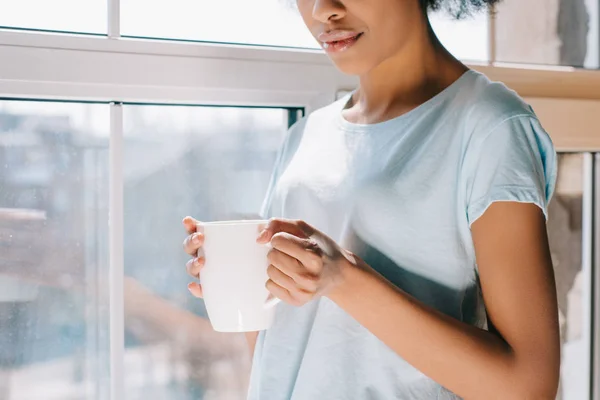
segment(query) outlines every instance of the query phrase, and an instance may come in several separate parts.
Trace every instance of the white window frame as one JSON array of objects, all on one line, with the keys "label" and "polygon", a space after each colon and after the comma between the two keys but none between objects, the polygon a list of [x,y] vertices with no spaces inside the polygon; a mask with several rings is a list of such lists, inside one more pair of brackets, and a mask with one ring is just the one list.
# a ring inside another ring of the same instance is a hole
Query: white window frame
[{"label": "white window frame", "polygon": [[[110,221],[109,232],[110,254],[109,278],[110,306],[110,352],[111,400],[124,400],[123,228],[123,117],[121,103],[158,103],[163,104],[301,107],[310,112],[333,101],[339,91],[353,89],[357,83],[356,78],[341,74],[332,65],[325,55],[318,51],[234,45],[127,39],[120,36],[120,0],[108,0],[108,36],[48,34],[23,31],[0,30],[0,94],[1,98],[91,101],[110,103]],[[495,62],[495,25],[491,17],[490,30],[490,60],[487,64],[469,65],[495,80],[502,81],[527,99],[551,134],[558,151],[600,151],[600,71],[586,71],[573,68],[517,65],[505,65]],[[600,346],[594,338],[595,366],[600,362]],[[600,297],[597,291],[595,303],[595,315],[600,309]],[[595,400],[600,400],[597,377]]]}]

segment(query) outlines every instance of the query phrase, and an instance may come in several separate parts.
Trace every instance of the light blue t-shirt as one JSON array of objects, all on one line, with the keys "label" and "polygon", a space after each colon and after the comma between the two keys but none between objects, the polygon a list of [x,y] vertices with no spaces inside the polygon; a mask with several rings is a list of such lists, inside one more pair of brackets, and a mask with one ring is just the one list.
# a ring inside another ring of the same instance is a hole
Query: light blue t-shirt
[{"label": "light blue t-shirt", "polygon": [[[360,257],[399,288],[423,302],[456,319],[483,328],[487,326],[470,227],[495,200],[536,203],[545,213],[554,189],[556,174],[556,154],[551,141],[530,107],[503,84],[492,82],[480,73],[469,71],[438,95],[404,115],[381,123],[366,125],[349,123],[340,113],[349,100],[348,96],[312,114],[295,125],[288,134],[276,166],[263,211],[264,217],[282,217],[305,220]],[[321,298],[299,308],[280,303],[272,329],[259,334],[254,356],[249,395],[251,400],[436,399],[454,399],[458,398],[409,364],[329,299]]]}]

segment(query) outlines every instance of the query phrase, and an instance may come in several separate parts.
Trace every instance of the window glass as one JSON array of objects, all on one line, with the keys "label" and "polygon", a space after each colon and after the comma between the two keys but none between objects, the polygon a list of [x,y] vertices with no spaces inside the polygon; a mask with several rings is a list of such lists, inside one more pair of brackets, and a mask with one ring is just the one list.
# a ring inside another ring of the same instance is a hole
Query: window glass
[{"label": "window glass", "polygon": [[121,0],[121,6],[123,35],[159,38],[179,39],[226,43],[315,48],[319,47],[306,28],[295,6],[295,0],[262,0],[258,1],[238,0],[172,0],[168,1],[148,0]]},{"label": "window glass", "polygon": [[182,244],[185,234],[181,221],[187,214],[204,221],[244,219],[252,219],[259,213],[275,160],[292,112],[285,109],[153,106],[124,105],[125,141],[125,251],[126,391],[126,399],[245,399],[250,363],[247,343],[243,335],[214,333],[208,321],[202,301],[191,296],[186,287],[192,279],[186,274],[185,264],[189,258],[183,253]]},{"label": "window glass", "polygon": [[554,265],[558,297],[562,351],[561,378],[558,399],[567,400],[588,400],[590,354],[589,335],[585,331],[591,326],[587,312],[590,300],[587,289],[590,285],[590,277],[582,267],[582,248],[583,162],[584,158],[582,154],[561,154],[559,158],[559,168],[556,192],[549,208],[548,230],[552,259]]},{"label": "window glass", "polygon": [[107,30],[107,0],[0,0],[0,27],[22,28],[29,29],[38,29],[84,33],[94,33],[105,34]]},{"label": "window glass", "polygon": [[[182,39],[226,43],[268,45],[310,48],[320,48],[305,26],[295,6],[295,0],[262,0],[258,2],[243,0],[211,1],[205,0],[174,0],[170,1],[122,0],[122,31],[123,35],[157,38]],[[457,21],[442,13],[434,13],[431,17],[434,28],[443,42],[455,56],[467,60],[488,60],[488,45],[487,16],[484,12],[463,20]]]},{"label": "window glass", "polygon": [[107,398],[108,376],[107,226],[108,168],[107,130],[109,126],[108,106],[70,103],[0,101],[0,399],[15,400],[45,399],[50,400]]},{"label": "window glass", "polygon": [[457,58],[466,61],[482,61],[487,62],[489,59],[488,13],[484,12],[479,12],[463,19],[457,20],[442,12],[430,13],[430,20],[433,28],[436,34],[444,46]]},{"label": "window glass", "polygon": [[497,61],[506,62],[598,68],[599,64],[600,34],[598,29],[599,15],[599,3],[595,0],[532,0],[524,2],[520,0],[504,0],[498,4],[496,28],[497,46]]}]

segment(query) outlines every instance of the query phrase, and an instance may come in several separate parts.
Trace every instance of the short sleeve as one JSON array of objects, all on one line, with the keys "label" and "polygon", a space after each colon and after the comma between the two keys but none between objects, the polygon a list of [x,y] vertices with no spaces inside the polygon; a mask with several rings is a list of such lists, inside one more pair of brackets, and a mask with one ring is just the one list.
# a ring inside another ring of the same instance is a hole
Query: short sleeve
[{"label": "short sleeve", "polygon": [[468,151],[473,154],[468,173],[467,194],[467,216],[470,227],[483,214],[493,202],[510,201],[536,204],[544,213],[547,219],[548,205],[552,197],[556,183],[557,157],[551,139],[534,116],[527,115],[509,118],[494,127],[479,141],[473,140],[473,146]]}]

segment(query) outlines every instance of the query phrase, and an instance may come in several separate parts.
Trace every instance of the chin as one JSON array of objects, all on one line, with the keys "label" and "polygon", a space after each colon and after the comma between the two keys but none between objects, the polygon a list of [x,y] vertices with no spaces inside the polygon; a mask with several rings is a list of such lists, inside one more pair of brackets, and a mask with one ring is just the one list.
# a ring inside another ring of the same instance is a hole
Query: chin
[{"label": "chin", "polygon": [[342,59],[343,58],[330,57],[330,58],[338,70],[345,74],[358,76],[366,74],[372,68],[371,64],[367,62],[359,57],[349,57]]}]

